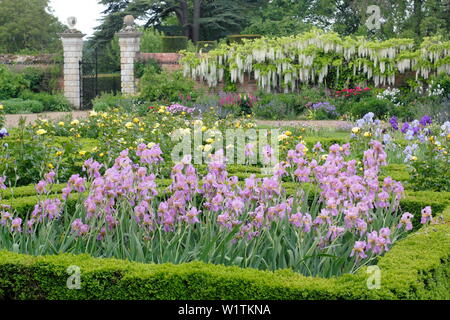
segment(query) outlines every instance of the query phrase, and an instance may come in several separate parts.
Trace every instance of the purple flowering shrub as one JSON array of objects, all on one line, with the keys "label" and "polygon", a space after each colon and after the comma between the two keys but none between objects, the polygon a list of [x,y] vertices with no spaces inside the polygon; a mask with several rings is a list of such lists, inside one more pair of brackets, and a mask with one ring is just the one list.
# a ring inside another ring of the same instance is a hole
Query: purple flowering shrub
[{"label": "purple flowering shrub", "polygon": [[318,103],[313,104],[309,110],[309,118],[315,120],[320,120],[335,119],[339,116],[336,110],[336,107],[328,102],[320,102]]},{"label": "purple flowering shrub", "polygon": [[182,113],[187,114],[191,114],[195,112],[195,108],[192,108],[188,107],[178,104],[173,104],[168,107],[167,106],[167,111],[173,114]]},{"label": "purple flowering shrub", "polygon": [[[272,177],[258,178],[253,175],[241,182],[235,177],[228,175],[225,158],[222,149],[211,157],[206,176],[200,177],[191,163],[191,157],[187,156],[172,168],[170,186],[164,191],[158,190],[154,170],[155,166],[162,161],[160,149],[156,146],[149,148],[144,143],[136,150],[137,162],[132,161],[128,150],[123,151],[110,168],[103,168],[97,161],[89,160],[83,165],[86,176],[76,175],[72,176],[62,194],[62,199],[51,197],[49,191],[56,177],[52,171],[35,187],[40,200],[26,221],[14,216],[7,207],[0,210],[0,247],[30,254],[49,254],[61,252],[84,253],[102,257],[114,257],[144,262],[165,263],[179,263],[197,260],[212,263],[271,270],[289,268],[306,275],[327,277],[354,272],[364,265],[373,263],[412,227],[412,214],[399,211],[399,202],[403,194],[402,184],[387,177],[380,185],[378,178],[380,167],[386,164],[386,154],[378,141],[372,141],[364,156],[364,170],[362,176],[357,173],[355,160],[346,161],[344,157],[350,153],[349,145],[333,145],[325,160],[307,159],[302,144],[289,151],[287,160],[277,165]],[[289,174],[296,179],[296,190],[289,197],[280,180]],[[423,209],[422,223],[427,223],[432,219],[431,208]],[[70,197],[79,199],[73,211],[68,210],[67,201]],[[307,182],[317,185],[319,192],[314,196],[311,189],[305,187]],[[0,188],[4,188],[4,178],[0,178]]]}]

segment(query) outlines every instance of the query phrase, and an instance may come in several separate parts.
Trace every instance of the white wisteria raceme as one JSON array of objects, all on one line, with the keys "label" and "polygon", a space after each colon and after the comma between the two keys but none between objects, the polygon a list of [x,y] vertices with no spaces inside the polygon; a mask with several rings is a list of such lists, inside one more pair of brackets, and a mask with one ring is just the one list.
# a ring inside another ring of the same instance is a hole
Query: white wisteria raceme
[{"label": "white wisteria raceme", "polygon": [[186,76],[205,81],[211,86],[215,86],[218,82],[223,81],[226,69],[230,73],[232,83],[243,82],[246,74],[257,80],[260,86],[268,91],[282,87],[285,91],[294,90],[303,83],[323,83],[329,74],[335,70],[338,79],[345,67],[353,71],[353,75],[364,74],[368,81],[373,81],[376,86],[393,85],[397,74],[411,70],[416,71],[416,77],[429,78],[430,74],[437,72],[445,72],[450,75],[450,41],[444,42],[437,37],[426,38],[417,50],[412,39],[392,39],[385,41],[370,41],[362,37],[349,37],[341,38],[338,34],[315,29],[309,32],[294,36],[275,38],[263,38],[252,40],[244,40],[242,44],[235,43],[228,45],[224,44],[206,54],[198,54],[184,51],[182,62]]}]

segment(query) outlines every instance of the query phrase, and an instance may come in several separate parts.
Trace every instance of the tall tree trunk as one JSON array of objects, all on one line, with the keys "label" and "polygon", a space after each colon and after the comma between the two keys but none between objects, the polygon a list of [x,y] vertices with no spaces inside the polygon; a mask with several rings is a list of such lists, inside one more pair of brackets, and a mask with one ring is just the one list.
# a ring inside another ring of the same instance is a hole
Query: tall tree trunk
[{"label": "tall tree trunk", "polygon": [[413,6],[414,14],[414,21],[415,25],[414,28],[418,38],[421,38],[421,25],[423,17],[422,10],[423,0],[414,0],[414,8]]},{"label": "tall tree trunk", "polygon": [[201,8],[202,4],[202,0],[194,0],[193,16],[192,33],[192,39],[195,44],[199,41],[200,29]]},{"label": "tall tree trunk", "polygon": [[188,16],[189,15],[188,6],[186,0],[179,0],[180,13],[179,20],[180,24],[182,25],[184,29],[183,30],[184,35],[189,38],[190,36],[190,32]]}]

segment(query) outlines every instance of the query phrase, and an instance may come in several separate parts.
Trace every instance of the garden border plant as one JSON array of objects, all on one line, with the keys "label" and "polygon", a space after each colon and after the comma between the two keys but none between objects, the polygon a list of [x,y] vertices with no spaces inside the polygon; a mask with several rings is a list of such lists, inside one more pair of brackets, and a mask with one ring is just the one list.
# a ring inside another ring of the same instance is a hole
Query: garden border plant
[{"label": "garden border plant", "polygon": [[[382,276],[380,289],[368,290],[367,285],[368,276],[366,267],[353,275],[344,275],[338,278],[324,279],[303,276],[288,270],[270,272],[208,264],[196,262],[178,265],[166,264],[160,265],[135,263],[122,260],[94,258],[87,255],[76,256],[68,254],[35,257],[4,251],[0,252],[0,299],[169,299],[191,300],[196,299],[266,299],[270,300],[287,299],[295,300],[310,299],[450,299],[450,266],[449,262],[450,242],[448,235],[450,231],[450,207],[447,207],[441,219],[434,224],[424,227],[396,244],[378,263]],[[77,265],[81,272],[81,290],[67,290],[67,267]]]}]

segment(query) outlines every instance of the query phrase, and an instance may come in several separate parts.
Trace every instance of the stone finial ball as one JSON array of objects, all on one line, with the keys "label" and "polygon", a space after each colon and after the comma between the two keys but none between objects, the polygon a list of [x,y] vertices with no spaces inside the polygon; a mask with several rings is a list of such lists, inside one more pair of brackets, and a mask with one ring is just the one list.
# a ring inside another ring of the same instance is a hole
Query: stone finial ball
[{"label": "stone finial ball", "polygon": [[131,27],[134,25],[135,20],[133,16],[132,15],[128,15],[124,17],[124,22],[126,26]]},{"label": "stone finial ball", "polygon": [[67,21],[70,28],[73,29],[75,26],[77,22],[77,18],[73,16],[72,16],[68,18]]}]

